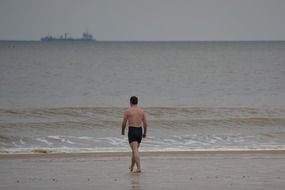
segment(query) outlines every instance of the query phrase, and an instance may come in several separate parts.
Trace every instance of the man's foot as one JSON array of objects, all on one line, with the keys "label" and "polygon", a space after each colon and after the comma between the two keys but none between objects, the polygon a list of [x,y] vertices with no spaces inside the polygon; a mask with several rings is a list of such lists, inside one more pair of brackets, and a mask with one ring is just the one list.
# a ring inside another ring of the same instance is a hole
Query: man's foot
[{"label": "man's foot", "polygon": [[130,172],[133,172],[133,168],[130,166],[129,168]]},{"label": "man's foot", "polygon": [[137,170],[133,173],[141,173],[143,171],[139,170]]}]

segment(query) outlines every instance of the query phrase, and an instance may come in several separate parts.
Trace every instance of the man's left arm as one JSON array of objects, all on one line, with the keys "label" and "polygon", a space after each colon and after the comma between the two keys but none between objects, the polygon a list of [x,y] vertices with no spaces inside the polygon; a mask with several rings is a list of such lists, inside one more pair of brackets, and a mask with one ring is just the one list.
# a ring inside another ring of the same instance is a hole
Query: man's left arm
[{"label": "man's left arm", "polygon": [[145,138],[147,133],[147,126],[148,128],[146,117],[144,113],[143,114],[143,127],[144,129],[143,138]]}]

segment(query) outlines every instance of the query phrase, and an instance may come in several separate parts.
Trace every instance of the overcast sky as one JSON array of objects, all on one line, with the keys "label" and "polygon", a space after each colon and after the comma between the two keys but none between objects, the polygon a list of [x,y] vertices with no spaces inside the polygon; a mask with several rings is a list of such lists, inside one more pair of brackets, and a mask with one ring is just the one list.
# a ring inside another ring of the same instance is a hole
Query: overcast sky
[{"label": "overcast sky", "polygon": [[141,41],[161,41],[206,40],[285,40],[285,0],[0,0],[0,40],[37,40],[41,37],[49,34],[57,36],[66,32],[75,37],[80,37],[82,33],[87,30],[94,35],[97,40],[103,40],[130,41],[134,40]]}]

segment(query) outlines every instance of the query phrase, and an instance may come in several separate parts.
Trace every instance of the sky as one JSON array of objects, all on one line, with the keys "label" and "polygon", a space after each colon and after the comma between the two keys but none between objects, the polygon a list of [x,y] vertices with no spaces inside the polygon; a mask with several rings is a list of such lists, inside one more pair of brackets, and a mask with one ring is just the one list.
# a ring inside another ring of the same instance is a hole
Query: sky
[{"label": "sky", "polygon": [[42,37],[48,35],[58,36],[65,33],[73,37],[80,37],[82,33],[88,30],[99,41],[222,41],[273,40],[285,40],[285,0],[0,0],[0,40],[38,40]]}]

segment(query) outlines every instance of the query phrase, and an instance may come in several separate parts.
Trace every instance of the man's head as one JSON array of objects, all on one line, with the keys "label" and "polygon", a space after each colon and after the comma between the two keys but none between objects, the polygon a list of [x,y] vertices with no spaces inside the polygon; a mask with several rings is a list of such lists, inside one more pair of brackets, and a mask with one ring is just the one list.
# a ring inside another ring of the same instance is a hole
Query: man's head
[{"label": "man's head", "polygon": [[138,98],[136,96],[132,96],[130,99],[130,104],[133,105],[137,105],[138,103]]}]

